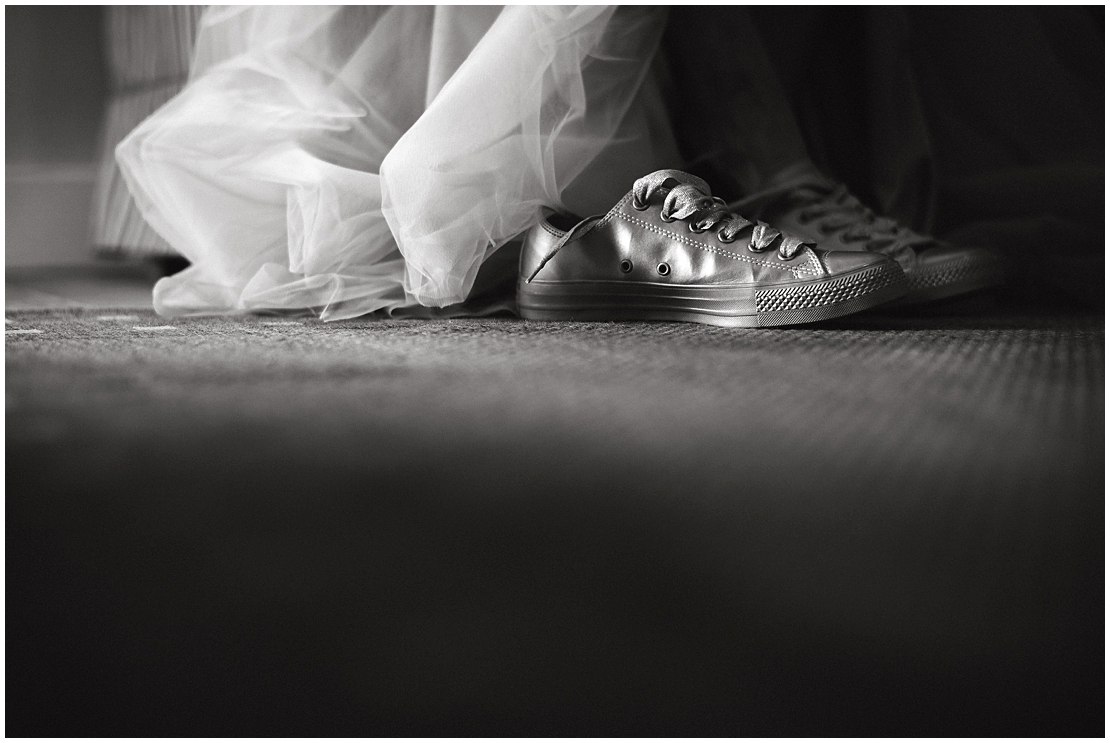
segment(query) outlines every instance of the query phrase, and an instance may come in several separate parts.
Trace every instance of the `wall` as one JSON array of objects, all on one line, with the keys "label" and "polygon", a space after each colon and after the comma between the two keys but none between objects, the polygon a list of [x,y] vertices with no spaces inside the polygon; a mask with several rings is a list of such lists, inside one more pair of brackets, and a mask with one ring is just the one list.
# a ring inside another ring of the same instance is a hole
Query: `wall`
[{"label": "wall", "polygon": [[6,80],[5,263],[7,267],[74,265],[93,263],[88,227],[103,113],[108,93],[103,50],[103,8],[83,6],[9,6],[5,8]]}]

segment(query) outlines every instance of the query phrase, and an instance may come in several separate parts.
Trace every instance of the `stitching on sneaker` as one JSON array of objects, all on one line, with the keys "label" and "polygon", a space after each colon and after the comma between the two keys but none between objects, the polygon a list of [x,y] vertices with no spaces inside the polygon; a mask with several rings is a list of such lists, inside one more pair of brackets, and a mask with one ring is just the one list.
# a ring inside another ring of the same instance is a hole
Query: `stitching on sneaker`
[{"label": "stitching on sneaker", "polygon": [[554,227],[550,226],[545,219],[540,222],[541,227],[551,235],[557,238],[561,238],[565,233],[557,231]]},{"label": "stitching on sneaker", "polygon": [[816,252],[811,248],[807,246],[806,250],[809,254],[811,260],[810,261],[813,265],[812,273],[818,276],[824,275],[824,271]]},{"label": "stitching on sneaker", "polygon": [[708,252],[724,255],[734,259],[765,267],[788,271],[798,277],[802,274],[808,274],[809,270],[802,270],[804,263],[797,266],[787,266],[755,260],[732,252],[711,247],[703,243],[696,242],[685,237],[659,228],[644,221],[621,212],[619,216],[628,221],[667,237],[672,238]]},{"label": "stitching on sneaker", "polygon": [[629,192],[594,226],[598,227],[602,226],[612,219],[613,216],[617,214],[625,215],[620,211],[626,202],[632,198],[632,192]]}]

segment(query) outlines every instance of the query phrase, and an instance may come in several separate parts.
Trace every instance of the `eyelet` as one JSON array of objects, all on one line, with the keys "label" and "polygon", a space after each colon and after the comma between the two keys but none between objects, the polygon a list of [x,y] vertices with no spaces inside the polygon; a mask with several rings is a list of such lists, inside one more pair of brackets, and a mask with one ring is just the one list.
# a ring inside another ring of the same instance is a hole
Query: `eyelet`
[{"label": "eyelet", "polygon": [[671,270],[669,265],[665,262],[661,262],[657,267],[658,273],[662,276],[668,276]]},{"label": "eyelet", "polygon": [[633,264],[629,259],[625,259],[620,262],[620,270],[624,273],[630,273],[633,269]]},{"label": "eyelet", "polygon": [[669,223],[674,223],[678,219],[670,215],[670,217],[661,211],[660,213],[660,217],[664,222]]},{"label": "eyelet", "polygon": [[649,207],[649,203],[641,203],[634,194],[632,201],[632,207],[638,211],[644,211]]},{"label": "eyelet", "polygon": [[727,244],[734,242],[736,238],[735,234],[731,239],[725,239],[723,236],[724,229],[717,232],[717,237],[720,242]]},{"label": "eyelet", "polygon": [[701,234],[705,232],[709,229],[708,227],[700,229],[697,228],[696,223],[692,222],[689,222],[688,225],[690,232],[697,234]]},{"label": "eyelet", "polygon": [[750,252],[758,254],[763,252],[766,249],[758,249],[755,247],[749,242],[749,243],[747,247]]}]

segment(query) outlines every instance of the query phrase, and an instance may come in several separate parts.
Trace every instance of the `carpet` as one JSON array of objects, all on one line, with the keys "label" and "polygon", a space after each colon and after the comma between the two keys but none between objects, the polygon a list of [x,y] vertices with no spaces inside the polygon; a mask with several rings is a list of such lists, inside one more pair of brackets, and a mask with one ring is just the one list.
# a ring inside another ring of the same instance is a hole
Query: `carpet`
[{"label": "carpet", "polygon": [[7,313],[7,733],[16,735],[1103,735],[1104,324],[1100,316],[996,310],[970,315],[867,315],[802,328],[743,330],[665,323],[530,323],[511,318],[322,322],[289,316],[167,320],[145,311],[61,310]]}]

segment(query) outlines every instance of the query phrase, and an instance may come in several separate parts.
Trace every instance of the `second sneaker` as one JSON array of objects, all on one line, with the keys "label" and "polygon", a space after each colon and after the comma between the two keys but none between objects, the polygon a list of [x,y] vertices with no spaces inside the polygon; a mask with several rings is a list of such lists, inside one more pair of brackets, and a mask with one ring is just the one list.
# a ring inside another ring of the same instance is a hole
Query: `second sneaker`
[{"label": "second sneaker", "polygon": [[764,220],[778,228],[797,234],[826,249],[865,251],[886,255],[897,261],[906,274],[909,290],[897,304],[916,304],[950,297],[1002,284],[1004,277],[1001,257],[996,252],[980,248],[956,246],[916,233],[891,219],[877,216],[849,193],[846,187],[828,179],[807,162],[779,174],[764,191],[731,204],[731,208]]}]

